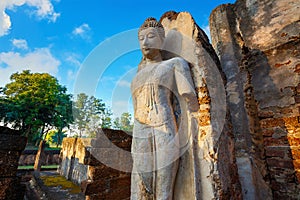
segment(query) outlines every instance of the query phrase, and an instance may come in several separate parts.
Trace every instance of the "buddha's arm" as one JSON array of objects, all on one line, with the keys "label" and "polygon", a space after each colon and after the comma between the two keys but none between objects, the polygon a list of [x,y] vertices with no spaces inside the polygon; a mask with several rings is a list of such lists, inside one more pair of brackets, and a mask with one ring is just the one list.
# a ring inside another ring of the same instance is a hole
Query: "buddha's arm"
[{"label": "buddha's arm", "polygon": [[188,107],[188,109],[193,112],[198,111],[199,107],[198,101],[195,90],[194,85],[188,64],[184,59],[178,58],[175,68],[175,78],[179,96],[180,94],[187,103]]}]

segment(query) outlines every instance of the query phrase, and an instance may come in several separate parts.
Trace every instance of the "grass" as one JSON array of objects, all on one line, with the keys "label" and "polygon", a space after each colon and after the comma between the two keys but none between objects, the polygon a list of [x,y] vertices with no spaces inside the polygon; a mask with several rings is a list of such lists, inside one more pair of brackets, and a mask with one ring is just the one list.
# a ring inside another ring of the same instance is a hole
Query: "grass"
[{"label": "grass", "polygon": [[80,187],[70,181],[69,181],[64,177],[59,175],[57,176],[42,176],[40,177],[43,182],[45,186],[50,187],[54,187],[61,186],[63,190],[64,189],[67,189],[72,194],[80,193],[81,191]]},{"label": "grass", "polygon": [[[37,146],[26,146],[25,150],[38,150],[39,147]],[[45,150],[61,150],[61,147],[46,147]]]},{"label": "grass", "polygon": [[[53,168],[57,169],[58,167],[58,165],[48,165],[40,167],[43,169],[55,169]],[[34,169],[34,166],[33,165],[29,165],[27,166],[18,166],[18,169],[22,169],[21,170],[25,169],[30,170],[30,169]]]}]

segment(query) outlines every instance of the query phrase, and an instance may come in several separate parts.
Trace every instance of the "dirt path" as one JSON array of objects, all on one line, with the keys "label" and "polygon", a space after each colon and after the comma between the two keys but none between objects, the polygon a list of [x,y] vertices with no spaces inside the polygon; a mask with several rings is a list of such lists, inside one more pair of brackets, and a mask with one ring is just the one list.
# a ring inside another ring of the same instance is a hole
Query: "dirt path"
[{"label": "dirt path", "polygon": [[85,196],[81,192],[80,187],[62,177],[55,171],[41,171],[40,174],[32,172],[30,181],[26,181],[26,191],[24,200],[84,200]]}]

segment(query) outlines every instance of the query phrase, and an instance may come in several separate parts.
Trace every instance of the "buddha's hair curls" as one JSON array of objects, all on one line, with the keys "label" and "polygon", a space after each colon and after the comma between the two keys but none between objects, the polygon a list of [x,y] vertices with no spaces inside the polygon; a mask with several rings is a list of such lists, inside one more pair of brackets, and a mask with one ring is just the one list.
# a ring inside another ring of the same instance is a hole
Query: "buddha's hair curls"
[{"label": "buddha's hair curls", "polygon": [[165,38],[165,33],[164,28],[161,23],[154,18],[153,17],[149,17],[149,19],[148,17],[140,27],[138,31],[139,34],[140,32],[141,31],[150,27],[152,27],[156,29],[157,29],[158,33],[162,40],[163,39]]}]

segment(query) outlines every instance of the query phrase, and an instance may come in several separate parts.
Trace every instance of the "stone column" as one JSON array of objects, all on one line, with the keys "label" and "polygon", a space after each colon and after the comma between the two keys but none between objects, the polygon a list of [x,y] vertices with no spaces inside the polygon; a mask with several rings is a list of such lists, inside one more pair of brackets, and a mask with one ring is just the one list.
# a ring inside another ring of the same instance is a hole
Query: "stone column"
[{"label": "stone column", "polygon": [[[185,12],[178,13],[174,12],[167,12],[159,19],[167,32],[165,50],[170,51],[174,54],[180,56],[190,63],[190,66],[200,107],[196,117],[198,121],[196,134],[193,138],[193,149],[188,149],[186,154],[180,159],[184,159],[193,165],[193,174],[186,183],[182,183],[180,187],[186,187],[185,191],[190,194],[181,199],[241,199],[241,189],[237,174],[237,168],[235,159],[232,129],[229,112],[226,102],[226,92],[224,86],[226,79],[222,71],[218,57],[204,32],[196,23],[193,18],[189,13]],[[187,175],[192,172],[186,172]]]},{"label": "stone column", "polygon": [[228,81],[226,85],[227,96],[235,138],[235,153],[237,161],[239,178],[242,185],[244,199],[280,199],[299,198],[299,187],[297,177],[299,173],[299,141],[296,132],[299,132],[299,86],[299,65],[300,61],[299,44],[299,2],[291,0],[279,0],[275,1],[263,0],[245,0],[247,1],[237,0],[235,4],[220,5],[211,13],[210,22],[212,43],[220,59],[222,69]]}]

